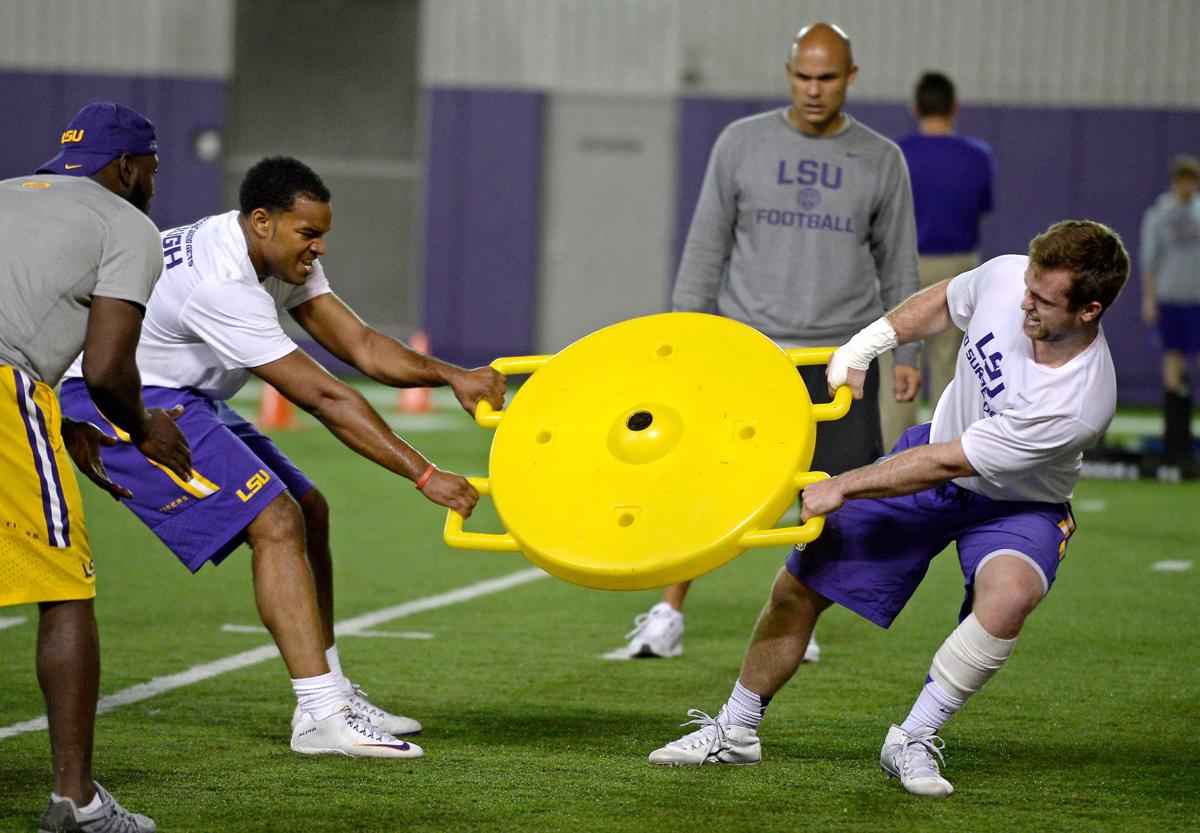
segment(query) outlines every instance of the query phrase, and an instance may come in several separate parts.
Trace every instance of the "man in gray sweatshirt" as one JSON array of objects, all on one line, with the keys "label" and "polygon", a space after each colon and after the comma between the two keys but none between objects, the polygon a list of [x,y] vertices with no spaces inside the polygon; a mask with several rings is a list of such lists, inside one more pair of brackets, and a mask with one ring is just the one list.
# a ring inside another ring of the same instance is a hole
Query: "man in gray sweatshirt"
[{"label": "man in gray sweatshirt", "polygon": [[1200,161],[1190,156],[1180,156],[1172,160],[1170,190],[1159,197],[1143,218],[1140,249],[1142,268],[1142,310],[1144,323],[1158,328],[1163,350],[1162,374],[1164,390],[1164,463],[1180,467],[1186,476],[1196,476],[1198,468],[1193,449],[1192,423],[1192,394],[1188,379],[1188,359],[1200,358],[1200,199],[1196,195],[1200,187]]},{"label": "man in gray sweatshirt", "polygon": [[[714,146],[681,260],[672,299],[673,310],[717,313],[753,326],[784,348],[839,345],[919,289],[915,225],[908,171],[898,146],[842,111],[847,89],[857,75],[848,36],[838,26],[819,22],[797,32],[786,66],[791,88],[791,105],[737,121],[725,128]],[[879,409],[879,370],[874,362],[867,377],[864,396],[842,420],[820,424],[811,469],[835,475],[872,462],[883,453]],[[637,620],[626,647],[607,655],[612,658],[679,656],[682,650],[682,605],[690,583],[664,588],[661,601]],[[898,401],[911,401],[920,389],[916,343],[897,349],[893,392]],[[813,401],[828,401],[823,367],[799,368]],[[819,655],[814,641],[805,659],[815,662]]]}]

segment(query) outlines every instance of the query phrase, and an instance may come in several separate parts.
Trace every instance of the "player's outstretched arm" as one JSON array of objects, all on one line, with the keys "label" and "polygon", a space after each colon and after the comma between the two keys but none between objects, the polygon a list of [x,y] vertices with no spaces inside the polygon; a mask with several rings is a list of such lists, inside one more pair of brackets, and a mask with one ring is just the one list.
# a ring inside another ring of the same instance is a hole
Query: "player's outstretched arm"
[{"label": "player's outstretched arm", "polygon": [[[834,353],[828,365],[827,376],[830,394],[843,384],[849,385],[854,399],[862,399],[866,369],[877,356],[899,345],[922,340],[948,329],[951,323],[946,293],[949,279],[933,285],[911,296],[893,310],[860,331]],[[920,382],[919,373],[913,368],[898,364],[896,369],[905,368],[901,373],[914,376],[901,385],[901,379],[897,377],[897,392],[912,393],[910,397],[899,401],[911,401]]]},{"label": "player's outstretched arm", "polygon": [[898,306],[885,315],[895,331],[898,345],[926,339],[947,330],[952,325],[947,298],[947,288],[950,281],[947,279],[911,295]]},{"label": "player's outstretched arm", "polygon": [[277,389],[284,397],[315,417],[348,448],[377,464],[416,483],[424,495],[433,502],[456,510],[466,518],[478,500],[478,492],[461,476],[431,468],[429,461],[394,432],[360,393],[328,372],[301,350],[297,350],[270,363],[248,369],[254,374]]},{"label": "player's outstretched arm", "polygon": [[[125,300],[95,296],[90,307],[82,361],[83,378],[99,411],[116,426],[128,434],[132,443],[148,458],[160,463],[185,480],[191,477],[191,458],[187,441],[173,421],[182,413],[182,407],[166,411],[157,408],[145,410],[141,394],[141,379],[135,362],[136,348],[141,330],[143,311],[140,306]],[[90,468],[80,468],[91,477]]]},{"label": "player's outstretched arm", "polygon": [[807,486],[802,493],[802,522],[815,515],[824,515],[837,510],[849,499],[892,497],[911,494],[940,485],[958,477],[972,476],[977,473],[965,455],[960,439],[944,443],[936,443],[908,449],[883,460]]},{"label": "player's outstretched arm", "polygon": [[477,403],[484,399],[496,409],[503,407],[506,378],[488,366],[469,370],[412,350],[401,342],[370,327],[333,293],[326,293],[309,300],[290,310],[293,318],[322,346],[375,381],[395,387],[427,387],[450,386],[464,409],[473,415]]}]

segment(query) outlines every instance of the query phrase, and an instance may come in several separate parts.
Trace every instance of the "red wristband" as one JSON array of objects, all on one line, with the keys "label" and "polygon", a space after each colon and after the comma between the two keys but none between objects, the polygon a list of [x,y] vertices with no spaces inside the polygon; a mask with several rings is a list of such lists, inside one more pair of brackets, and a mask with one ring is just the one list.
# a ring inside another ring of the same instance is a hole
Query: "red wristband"
[{"label": "red wristband", "polygon": [[432,475],[437,469],[436,465],[431,463],[415,484],[415,488],[419,491],[422,490]]}]

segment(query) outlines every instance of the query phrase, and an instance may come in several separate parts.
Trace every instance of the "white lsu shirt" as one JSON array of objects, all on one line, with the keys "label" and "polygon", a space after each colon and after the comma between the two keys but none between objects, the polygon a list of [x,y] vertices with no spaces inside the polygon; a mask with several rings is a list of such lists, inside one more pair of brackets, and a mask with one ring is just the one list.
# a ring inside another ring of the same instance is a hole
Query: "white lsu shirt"
[{"label": "white lsu shirt", "polygon": [[[259,366],[283,357],[299,348],[284,331],[279,320],[279,309],[289,309],[331,290],[319,260],[304,285],[298,286],[270,277],[260,282],[249,257],[245,238],[238,222],[237,210],[204,218],[191,225],[162,232],[164,270],[147,306],[136,358],[143,385],[176,388],[192,387],[214,400],[228,399],[244,386],[250,375],[247,368]],[[67,373],[67,378],[82,376],[81,362],[78,358]]]},{"label": "white lsu shirt", "polygon": [[1062,503],[1070,499],[1081,468],[1082,452],[1104,434],[1115,412],[1117,377],[1102,329],[1085,350],[1057,369],[1034,362],[1033,342],[1023,331],[1024,312],[1019,308],[1025,292],[1024,274],[1028,264],[1027,256],[1009,255],[996,258],[951,280],[947,292],[951,319],[966,334],[958,355],[955,376],[935,406],[930,442],[946,442],[961,437],[964,453],[979,475],[954,480],[957,485],[996,500]]}]

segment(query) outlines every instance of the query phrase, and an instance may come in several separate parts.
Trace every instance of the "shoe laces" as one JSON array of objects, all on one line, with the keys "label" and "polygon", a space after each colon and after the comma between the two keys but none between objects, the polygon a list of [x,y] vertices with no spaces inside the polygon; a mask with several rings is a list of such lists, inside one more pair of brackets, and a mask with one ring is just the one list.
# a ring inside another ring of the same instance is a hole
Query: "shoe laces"
[{"label": "shoe laces", "polygon": [[634,628],[625,635],[625,639],[631,639],[641,634],[647,627],[652,620],[666,618],[670,616],[671,612],[650,610],[652,611],[639,614],[635,617],[634,624]]},{"label": "shoe laces", "polygon": [[367,692],[356,684],[351,683],[352,689],[352,693],[349,699],[351,709],[358,714],[368,717],[382,717],[386,715],[384,711],[369,702]]},{"label": "shoe laces", "polygon": [[680,724],[680,728],[698,724],[700,728],[667,745],[683,748],[693,748],[706,747],[706,755],[726,745],[727,741],[726,727],[720,720],[721,714],[714,718],[700,709],[689,709],[687,715],[693,719]]},{"label": "shoe laces", "polygon": [[138,833],[139,825],[132,815],[109,794],[96,784],[96,790],[101,794],[102,802],[102,812],[83,822],[82,828],[90,833]]},{"label": "shoe laces", "polygon": [[354,707],[347,705],[342,710],[346,723],[351,729],[375,742],[386,743],[398,743],[397,739],[380,729],[370,722],[367,716],[358,711]]},{"label": "shoe laces", "polygon": [[631,639],[636,636],[640,635],[645,628],[651,617],[651,613],[641,613],[636,616],[634,622],[634,628],[625,635],[625,639]]},{"label": "shoe laces", "polygon": [[945,748],[945,742],[941,737],[931,732],[927,734],[907,734],[900,755],[902,772],[909,777],[918,778],[941,778],[940,768],[934,756],[944,764],[944,759],[941,750]]}]

